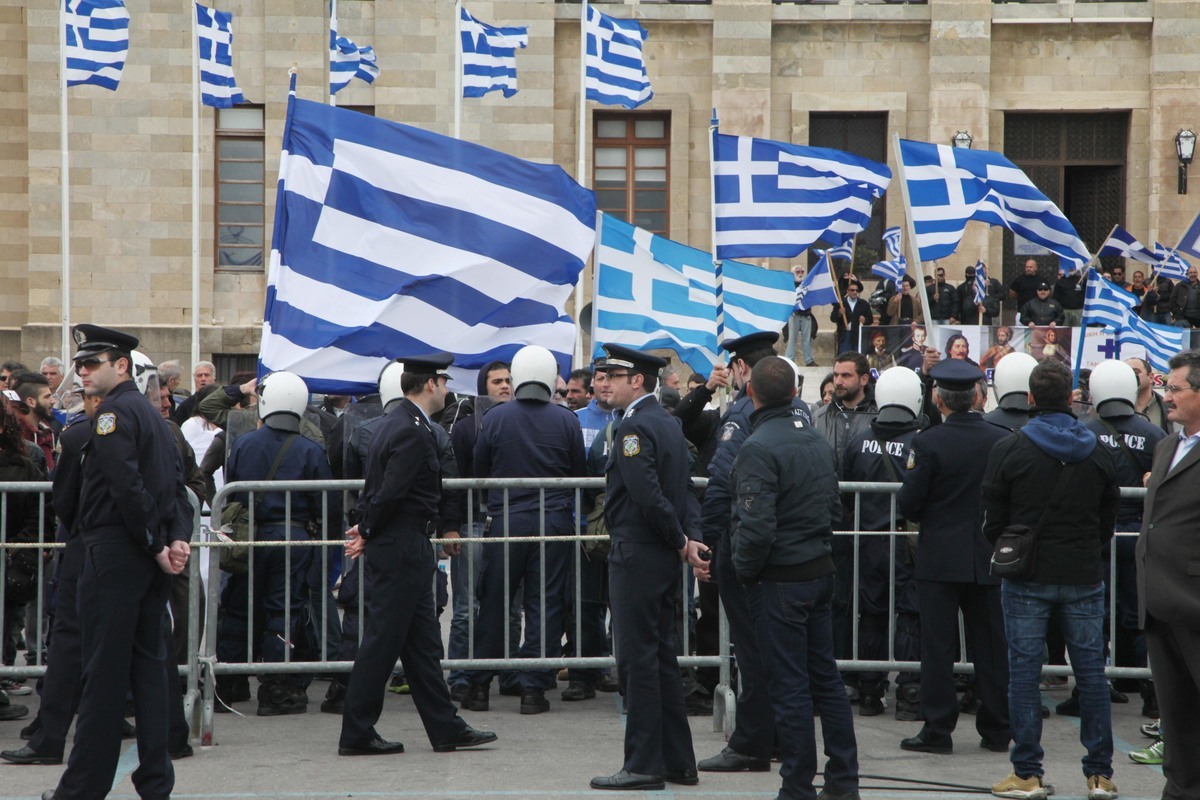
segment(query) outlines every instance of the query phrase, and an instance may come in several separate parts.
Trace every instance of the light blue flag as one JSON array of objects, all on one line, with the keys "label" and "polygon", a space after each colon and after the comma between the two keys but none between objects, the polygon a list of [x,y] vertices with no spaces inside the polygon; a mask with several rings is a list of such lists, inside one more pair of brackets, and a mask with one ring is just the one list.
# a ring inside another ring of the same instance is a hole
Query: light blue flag
[{"label": "light blue flag", "polygon": [[898,287],[903,278],[906,273],[906,260],[902,254],[893,260],[882,261],[875,263],[871,268],[872,274],[893,282]]},{"label": "light blue flag", "polygon": [[799,310],[807,310],[824,305],[838,305],[839,301],[835,290],[829,261],[823,252],[817,262],[808,272],[804,279],[796,290],[796,303],[795,308]]},{"label": "light blue flag", "polygon": [[129,16],[122,0],[65,0],[65,69],[67,86],[93,84],[114,91],[118,88],[129,47]]},{"label": "light blue flag", "polygon": [[517,93],[517,72],[515,50],[528,47],[527,27],[496,27],[478,20],[468,13],[465,7],[460,7],[460,42],[463,74],[462,81],[463,97],[482,97],[491,91],[501,91],[505,99]]},{"label": "light blue flag", "polygon": [[889,255],[893,260],[901,258],[903,253],[902,246],[902,235],[900,226],[894,226],[885,230],[882,236],[883,242]]},{"label": "light blue flag", "polygon": [[630,109],[639,107],[651,99],[653,95],[644,60],[643,46],[648,36],[646,29],[636,20],[615,18],[604,14],[588,5],[586,21],[587,48],[586,67],[586,98],[606,105],[619,105]]},{"label": "light blue flag", "polygon": [[1169,249],[1160,243],[1156,242],[1154,252],[1161,261],[1156,274],[1176,280],[1185,280],[1191,264],[1175,251]]},{"label": "light blue flag", "polygon": [[259,367],[260,371],[291,370],[305,379],[312,391],[336,394],[370,393],[387,359],[441,350],[454,354],[453,384],[473,393],[476,370],[494,360],[509,360],[526,343],[546,346],[566,368],[574,347],[575,325],[563,308],[594,245],[595,198],[557,166],[531,163],[482,146],[347,110],[291,97],[285,127]]},{"label": "light blue flag", "polygon": [[838,245],[849,241],[870,223],[873,202],[883,195],[892,175],[888,166],[841,151],[724,134],[714,132],[714,181],[717,257],[721,259],[741,257],[795,257],[819,240]]},{"label": "light blue flag", "polygon": [[[711,254],[672,241],[603,213],[599,220],[594,311],[594,355],[603,356],[601,343],[619,343],[641,350],[672,349],[695,371],[707,375],[720,360],[718,348],[716,276]],[[723,263],[723,300],[726,338],[736,338],[756,332],[780,330],[793,310],[793,283],[790,273],[729,261]]]},{"label": "light blue flag", "polygon": [[232,67],[232,51],[233,41],[232,22],[233,16],[231,12],[215,11],[197,2],[196,8],[201,99],[204,105],[217,108],[228,108],[246,101],[237,85]]},{"label": "light blue flag", "polygon": [[1104,278],[1094,268],[1088,272],[1082,316],[1082,325],[1102,325],[1117,331],[1117,342],[1122,345],[1129,344],[1140,346],[1145,350],[1147,359],[1156,370],[1167,371],[1170,358],[1185,349],[1185,336],[1191,335],[1188,331],[1175,327],[1150,323],[1140,318],[1132,309],[1140,302],[1137,297]]},{"label": "light blue flag", "polygon": [[1200,258],[1200,213],[1198,213],[1182,236],[1176,250]]},{"label": "light blue flag", "polygon": [[1147,265],[1156,266],[1160,264],[1161,258],[1143,245],[1127,231],[1120,226],[1116,226],[1097,254],[1100,257],[1113,256],[1136,260]]},{"label": "light blue flag", "polygon": [[969,220],[1007,228],[1023,238],[1059,256],[1061,273],[1066,265],[1080,268],[1090,260],[1090,255],[1075,229],[1054,203],[1039,190],[1021,170],[1000,153],[904,140],[900,140],[900,146],[920,260],[931,261],[954,254]]},{"label": "light blue flag", "polygon": [[335,95],[349,84],[356,77],[371,85],[380,73],[375,52],[371,46],[359,46],[346,37],[338,36],[337,29],[338,23],[331,4],[329,57],[330,83],[330,94]]}]

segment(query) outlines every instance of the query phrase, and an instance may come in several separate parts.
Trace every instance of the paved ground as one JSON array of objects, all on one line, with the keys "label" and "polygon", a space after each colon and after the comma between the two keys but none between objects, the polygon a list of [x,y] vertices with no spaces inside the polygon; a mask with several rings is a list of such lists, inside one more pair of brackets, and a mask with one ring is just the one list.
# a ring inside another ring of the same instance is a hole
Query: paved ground
[{"label": "paved ground", "polygon": [[[501,739],[492,747],[450,754],[432,753],[409,697],[389,694],[380,728],[385,737],[404,740],[409,752],[392,757],[346,758],[335,755],[340,718],[316,712],[326,684],[316,683],[310,691],[312,713],[300,716],[273,718],[218,716],[215,746],[197,749],[196,757],[177,763],[177,798],[301,798],[309,800],[340,798],[530,798],[637,797],[645,793],[598,793],[587,789],[590,776],[614,772],[621,764],[623,722],[616,695],[598,695],[596,700],[573,704],[561,703],[553,693],[551,713],[533,717],[517,714],[518,698],[493,696],[491,712],[463,712],[471,725],[496,731]],[[890,715],[871,718],[856,717],[864,798],[954,798],[984,795],[987,785],[1008,775],[1009,763],[1004,755],[980,750],[971,717],[964,717],[956,736],[956,752],[948,757],[901,752],[898,740],[915,732],[920,723],[896,722]],[[1164,781],[1159,769],[1130,763],[1126,752],[1149,742],[1138,733],[1140,702],[1114,707],[1116,781],[1125,799],[1159,798]],[[1051,716],[1042,741],[1047,751],[1047,780],[1057,786],[1056,798],[1084,798],[1077,719]],[[673,787],[652,797],[725,798],[774,798],[778,787],[777,770],[766,774],[704,775],[698,787]],[[55,784],[62,767],[19,767],[0,765],[0,800],[35,797]],[[710,719],[693,718],[693,735],[698,758],[714,754],[724,745],[724,734],[713,731]],[[113,798],[137,797],[128,776],[137,763],[132,744],[125,746]],[[0,723],[0,747],[17,747],[18,722]],[[1063,691],[1043,696],[1051,706],[1067,696]],[[253,703],[240,703],[240,709],[253,715]]]}]

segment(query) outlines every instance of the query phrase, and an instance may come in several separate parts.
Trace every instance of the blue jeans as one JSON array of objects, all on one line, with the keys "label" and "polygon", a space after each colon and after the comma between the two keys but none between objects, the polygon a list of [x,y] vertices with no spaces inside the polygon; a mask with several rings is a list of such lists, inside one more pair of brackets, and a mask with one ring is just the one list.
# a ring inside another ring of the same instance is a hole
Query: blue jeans
[{"label": "blue jeans", "polygon": [[1084,776],[1101,775],[1111,778],[1113,750],[1109,688],[1104,673],[1105,644],[1103,630],[1105,588],[1103,582],[1092,585],[1064,585],[1005,580],[1002,586],[1002,601],[1008,645],[1010,681],[1009,699],[1010,721],[1014,743],[1010,756],[1016,774],[1023,778],[1043,775],[1041,738],[1042,724],[1039,684],[1041,668],[1045,660],[1046,625],[1051,617],[1055,618],[1065,639],[1079,694],[1081,728],[1080,740],[1087,752],[1082,761]]},{"label": "blue jeans", "polygon": [[813,362],[812,341],[812,330],[814,319],[809,315],[804,315],[793,313],[788,320],[788,337],[786,347],[785,357],[790,360],[794,360],[796,353],[796,345],[799,340],[805,364]]},{"label": "blue jeans", "polygon": [[834,579],[832,574],[814,580],[794,582],[764,581],[746,588],[752,615],[758,620],[759,633],[771,686],[770,692],[782,762],[780,770],[782,786],[778,797],[787,800],[810,800],[816,797],[813,781],[818,768],[813,710],[815,704],[821,718],[825,752],[828,758],[824,773],[824,788],[831,793],[857,792],[859,784],[856,740],[850,706],[833,654],[831,615]]}]

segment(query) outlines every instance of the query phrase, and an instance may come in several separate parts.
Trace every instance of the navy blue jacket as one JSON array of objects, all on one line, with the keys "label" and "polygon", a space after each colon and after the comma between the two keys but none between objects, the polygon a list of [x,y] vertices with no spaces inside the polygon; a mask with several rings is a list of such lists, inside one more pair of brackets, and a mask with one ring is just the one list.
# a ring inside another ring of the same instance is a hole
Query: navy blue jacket
[{"label": "navy blue jacket", "polygon": [[[516,398],[490,410],[484,418],[474,449],[474,466],[476,478],[539,478],[586,477],[587,470],[582,431],[578,418],[568,409],[553,403]],[[537,512],[540,506],[541,489],[509,489],[508,494],[508,512]],[[545,506],[548,511],[574,508],[575,489],[546,489]],[[505,491],[488,491],[488,513],[494,516],[504,513]]]},{"label": "navy blue jacket", "polygon": [[[1151,471],[1154,450],[1160,440],[1166,436],[1162,429],[1136,413],[1129,416],[1103,419],[1094,419],[1086,423],[1087,428],[1096,434],[1101,444],[1107,447],[1116,467],[1117,477],[1120,486],[1138,488],[1143,487],[1143,476]],[[1127,528],[1132,523],[1141,524],[1144,504],[1143,499],[1122,499],[1117,515],[1117,522]],[[1105,421],[1116,430],[1121,439],[1115,438],[1105,425]],[[1131,464],[1130,455],[1134,458]]]},{"label": "navy blue jacket", "polygon": [[[332,475],[324,448],[300,434],[293,434],[264,426],[237,438],[226,464],[226,478],[227,482],[242,481],[261,481],[267,478],[280,450],[289,438],[294,437],[289,449],[281,461],[273,479],[278,481],[299,480],[330,480]],[[254,514],[256,524],[282,524],[285,520],[286,492],[255,492]],[[292,523],[301,526],[311,523],[320,524],[322,509],[322,492],[293,492],[290,510]],[[331,520],[336,520],[340,515],[334,515],[333,508],[340,499],[340,493],[328,492]],[[230,499],[248,503],[248,493],[236,492]]]},{"label": "navy blue jacket", "polygon": [[441,469],[437,444],[430,422],[415,404],[406,398],[399,400],[396,408],[385,416],[368,450],[364,479],[365,483],[358,506],[360,535],[367,540],[380,532],[418,529],[431,534],[438,523],[441,498]]},{"label": "navy blue jacket", "polygon": [[[876,420],[871,422],[869,429],[856,435],[847,443],[843,459],[845,480],[893,483],[903,478],[910,445],[919,431],[919,421],[900,424],[881,424]],[[890,530],[892,494],[866,491],[861,496],[859,508],[859,529],[869,531]],[[853,523],[853,495],[848,494],[845,521],[848,528]],[[897,520],[897,529],[901,529],[902,517]],[[887,460],[890,460],[892,469],[888,468]]]}]

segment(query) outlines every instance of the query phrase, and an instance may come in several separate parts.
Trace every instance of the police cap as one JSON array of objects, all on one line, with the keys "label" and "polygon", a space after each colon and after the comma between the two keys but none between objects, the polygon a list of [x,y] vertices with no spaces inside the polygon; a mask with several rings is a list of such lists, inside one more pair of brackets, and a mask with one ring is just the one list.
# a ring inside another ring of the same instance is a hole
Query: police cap
[{"label": "police cap", "polygon": [[984,378],[984,373],[976,366],[966,361],[959,359],[946,359],[938,362],[929,371],[929,376],[940,387],[952,391],[962,391],[969,390]]},{"label": "police cap", "polygon": [[78,349],[72,357],[72,361],[89,358],[114,350],[126,353],[130,353],[139,346],[139,341],[137,337],[120,331],[91,324],[84,323],[75,326],[73,330],[73,337]]},{"label": "police cap", "polygon": [[622,368],[648,375],[657,376],[658,372],[668,364],[667,360],[649,353],[639,351],[625,345],[605,343],[601,345],[608,356],[596,366],[597,371],[611,371]]},{"label": "police cap", "polygon": [[772,349],[779,338],[779,333],[770,331],[754,333],[734,339],[727,339],[721,344],[721,348],[728,352],[735,358],[757,350],[763,350]]},{"label": "police cap", "polygon": [[453,355],[440,351],[435,352],[397,358],[396,362],[402,365],[403,372],[420,375],[444,375],[446,370],[453,364],[454,359]]}]

